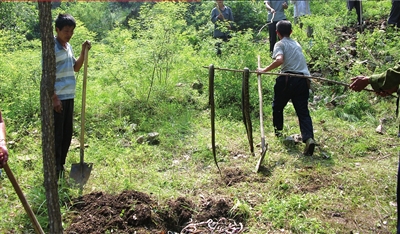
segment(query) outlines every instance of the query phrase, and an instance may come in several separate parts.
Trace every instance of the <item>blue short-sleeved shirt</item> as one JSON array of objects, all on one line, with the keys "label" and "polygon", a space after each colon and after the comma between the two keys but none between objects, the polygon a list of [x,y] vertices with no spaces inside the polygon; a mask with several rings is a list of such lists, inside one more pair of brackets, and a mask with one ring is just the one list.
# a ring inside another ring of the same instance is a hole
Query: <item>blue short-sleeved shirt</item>
[{"label": "blue short-sleeved shirt", "polygon": [[55,92],[59,99],[62,100],[72,99],[75,97],[76,81],[75,76],[74,67],[76,60],[74,57],[72,48],[70,44],[66,42],[66,49],[61,45],[56,38],[54,38],[55,44],[56,71]]}]

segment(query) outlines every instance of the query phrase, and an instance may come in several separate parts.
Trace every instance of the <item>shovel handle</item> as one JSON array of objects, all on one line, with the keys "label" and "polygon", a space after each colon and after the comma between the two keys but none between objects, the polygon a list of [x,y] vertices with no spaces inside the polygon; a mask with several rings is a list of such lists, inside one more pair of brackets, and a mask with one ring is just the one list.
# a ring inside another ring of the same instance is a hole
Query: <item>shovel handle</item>
[{"label": "shovel handle", "polygon": [[81,125],[80,144],[80,163],[83,164],[84,162],[84,133],[85,119],[86,99],[86,89],[87,77],[88,57],[88,49],[86,45],[84,55],[84,72],[83,79],[82,96],[82,100],[81,119]]},{"label": "shovel handle", "polygon": [[44,234],[44,232],[41,227],[35,215],[29,205],[24,195],[15,178],[12,172],[7,163],[4,163],[3,166],[4,169],[16,192],[19,198],[22,203],[24,208],[28,215],[32,223],[36,233],[39,234]]}]

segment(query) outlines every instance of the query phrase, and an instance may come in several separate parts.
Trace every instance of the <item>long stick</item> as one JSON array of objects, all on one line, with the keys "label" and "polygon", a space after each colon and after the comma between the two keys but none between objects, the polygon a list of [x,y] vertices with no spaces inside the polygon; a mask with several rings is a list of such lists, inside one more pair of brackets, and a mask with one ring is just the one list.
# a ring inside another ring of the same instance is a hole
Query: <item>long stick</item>
[{"label": "long stick", "polygon": [[[259,74],[257,75],[258,79],[258,88],[259,100],[260,118],[260,122],[261,140],[261,156],[256,166],[256,172],[258,172],[263,161],[266,153],[266,147],[264,130],[263,123],[263,106],[262,91],[262,87],[261,74]],[[258,68],[260,68],[261,67],[260,62],[260,56],[258,56]]]},{"label": "long stick", "polygon": [[216,3],[216,7],[220,15],[221,13],[223,20],[225,20],[224,16],[221,11],[219,7],[218,3]]},{"label": "long stick", "polygon": [[29,205],[24,195],[15,178],[12,172],[7,163],[3,164],[3,167],[17,194],[19,198],[22,203],[24,208],[28,215],[32,223],[36,233],[39,234],[44,234],[44,232],[41,227],[35,215]]},{"label": "long stick", "polygon": [[[348,87],[350,86],[349,84],[337,81],[326,79],[328,78],[310,76],[302,75],[298,74],[284,73],[264,72],[250,71],[250,73],[263,74],[274,75],[278,75],[278,76],[282,75],[286,75],[294,77],[306,78],[318,80],[323,81],[330,83],[336,84]],[[216,70],[228,71],[237,72],[243,72],[245,71],[237,69],[221,68],[213,68]],[[374,90],[365,88],[364,90],[367,91],[375,92]],[[205,67],[203,68],[207,68],[209,67]]]},{"label": "long stick", "polygon": [[82,178],[84,174],[83,169],[84,171],[84,165],[83,167],[84,161],[84,135],[85,119],[86,99],[86,91],[87,77],[88,57],[88,49],[86,45],[84,55],[84,70],[83,81],[82,96],[82,100],[81,119],[81,125],[80,144],[80,160],[82,176]]}]

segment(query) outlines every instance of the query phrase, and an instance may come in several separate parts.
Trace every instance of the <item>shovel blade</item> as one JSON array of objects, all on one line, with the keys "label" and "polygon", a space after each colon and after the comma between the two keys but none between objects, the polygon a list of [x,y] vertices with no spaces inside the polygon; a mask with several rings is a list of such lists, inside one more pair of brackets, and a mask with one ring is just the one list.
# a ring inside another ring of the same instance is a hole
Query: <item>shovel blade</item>
[{"label": "shovel blade", "polygon": [[87,182],[90,176],[93,165],[93,163],[80,163],[76,164],[72,164],[70,172],[70,178],[72,178],[75,182],[76,183],[82,186]]}]

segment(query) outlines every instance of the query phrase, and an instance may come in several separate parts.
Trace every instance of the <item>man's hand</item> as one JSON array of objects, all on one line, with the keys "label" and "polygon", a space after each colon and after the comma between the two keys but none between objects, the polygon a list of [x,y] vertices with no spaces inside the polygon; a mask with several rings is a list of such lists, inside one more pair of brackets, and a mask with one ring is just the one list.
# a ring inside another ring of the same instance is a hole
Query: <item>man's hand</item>
[{"label": "man's hand", "polygon": [[258,68],[257,67],[256,72],[265,72],[265,68]]},{"label": "man's hand", "polygon": [[283,9],[287,9],[288,8],[288,4],[285,2],[282,4],[283,8]]},{"label": "man's hand", "polygon": [[55,93],[52,98],[53,106],[55,112],[60,113],[61,113],[63,109],[62,104],[57,95]]},{"label": "man's hand", "polygon": [[8,150],[6,146],[4,145],[0,145],[0,168],[3,168],[3,166],[8,160]]},{"label": "man's hand", "polygon": [[88,50],[92,49],[91,48],[91,42],[88,40],[86,40],[82,45],[82,51],[84,51],[87,46]]},{"label": "man's hand", "polygon": [[369,82],[369,78],[364,76],[356,76],[358,77],[351,78],[352,83],[351,83],[349,87],[353,90],[357,92],[361,91],[362,90],[367,86],[368,86]]}]

